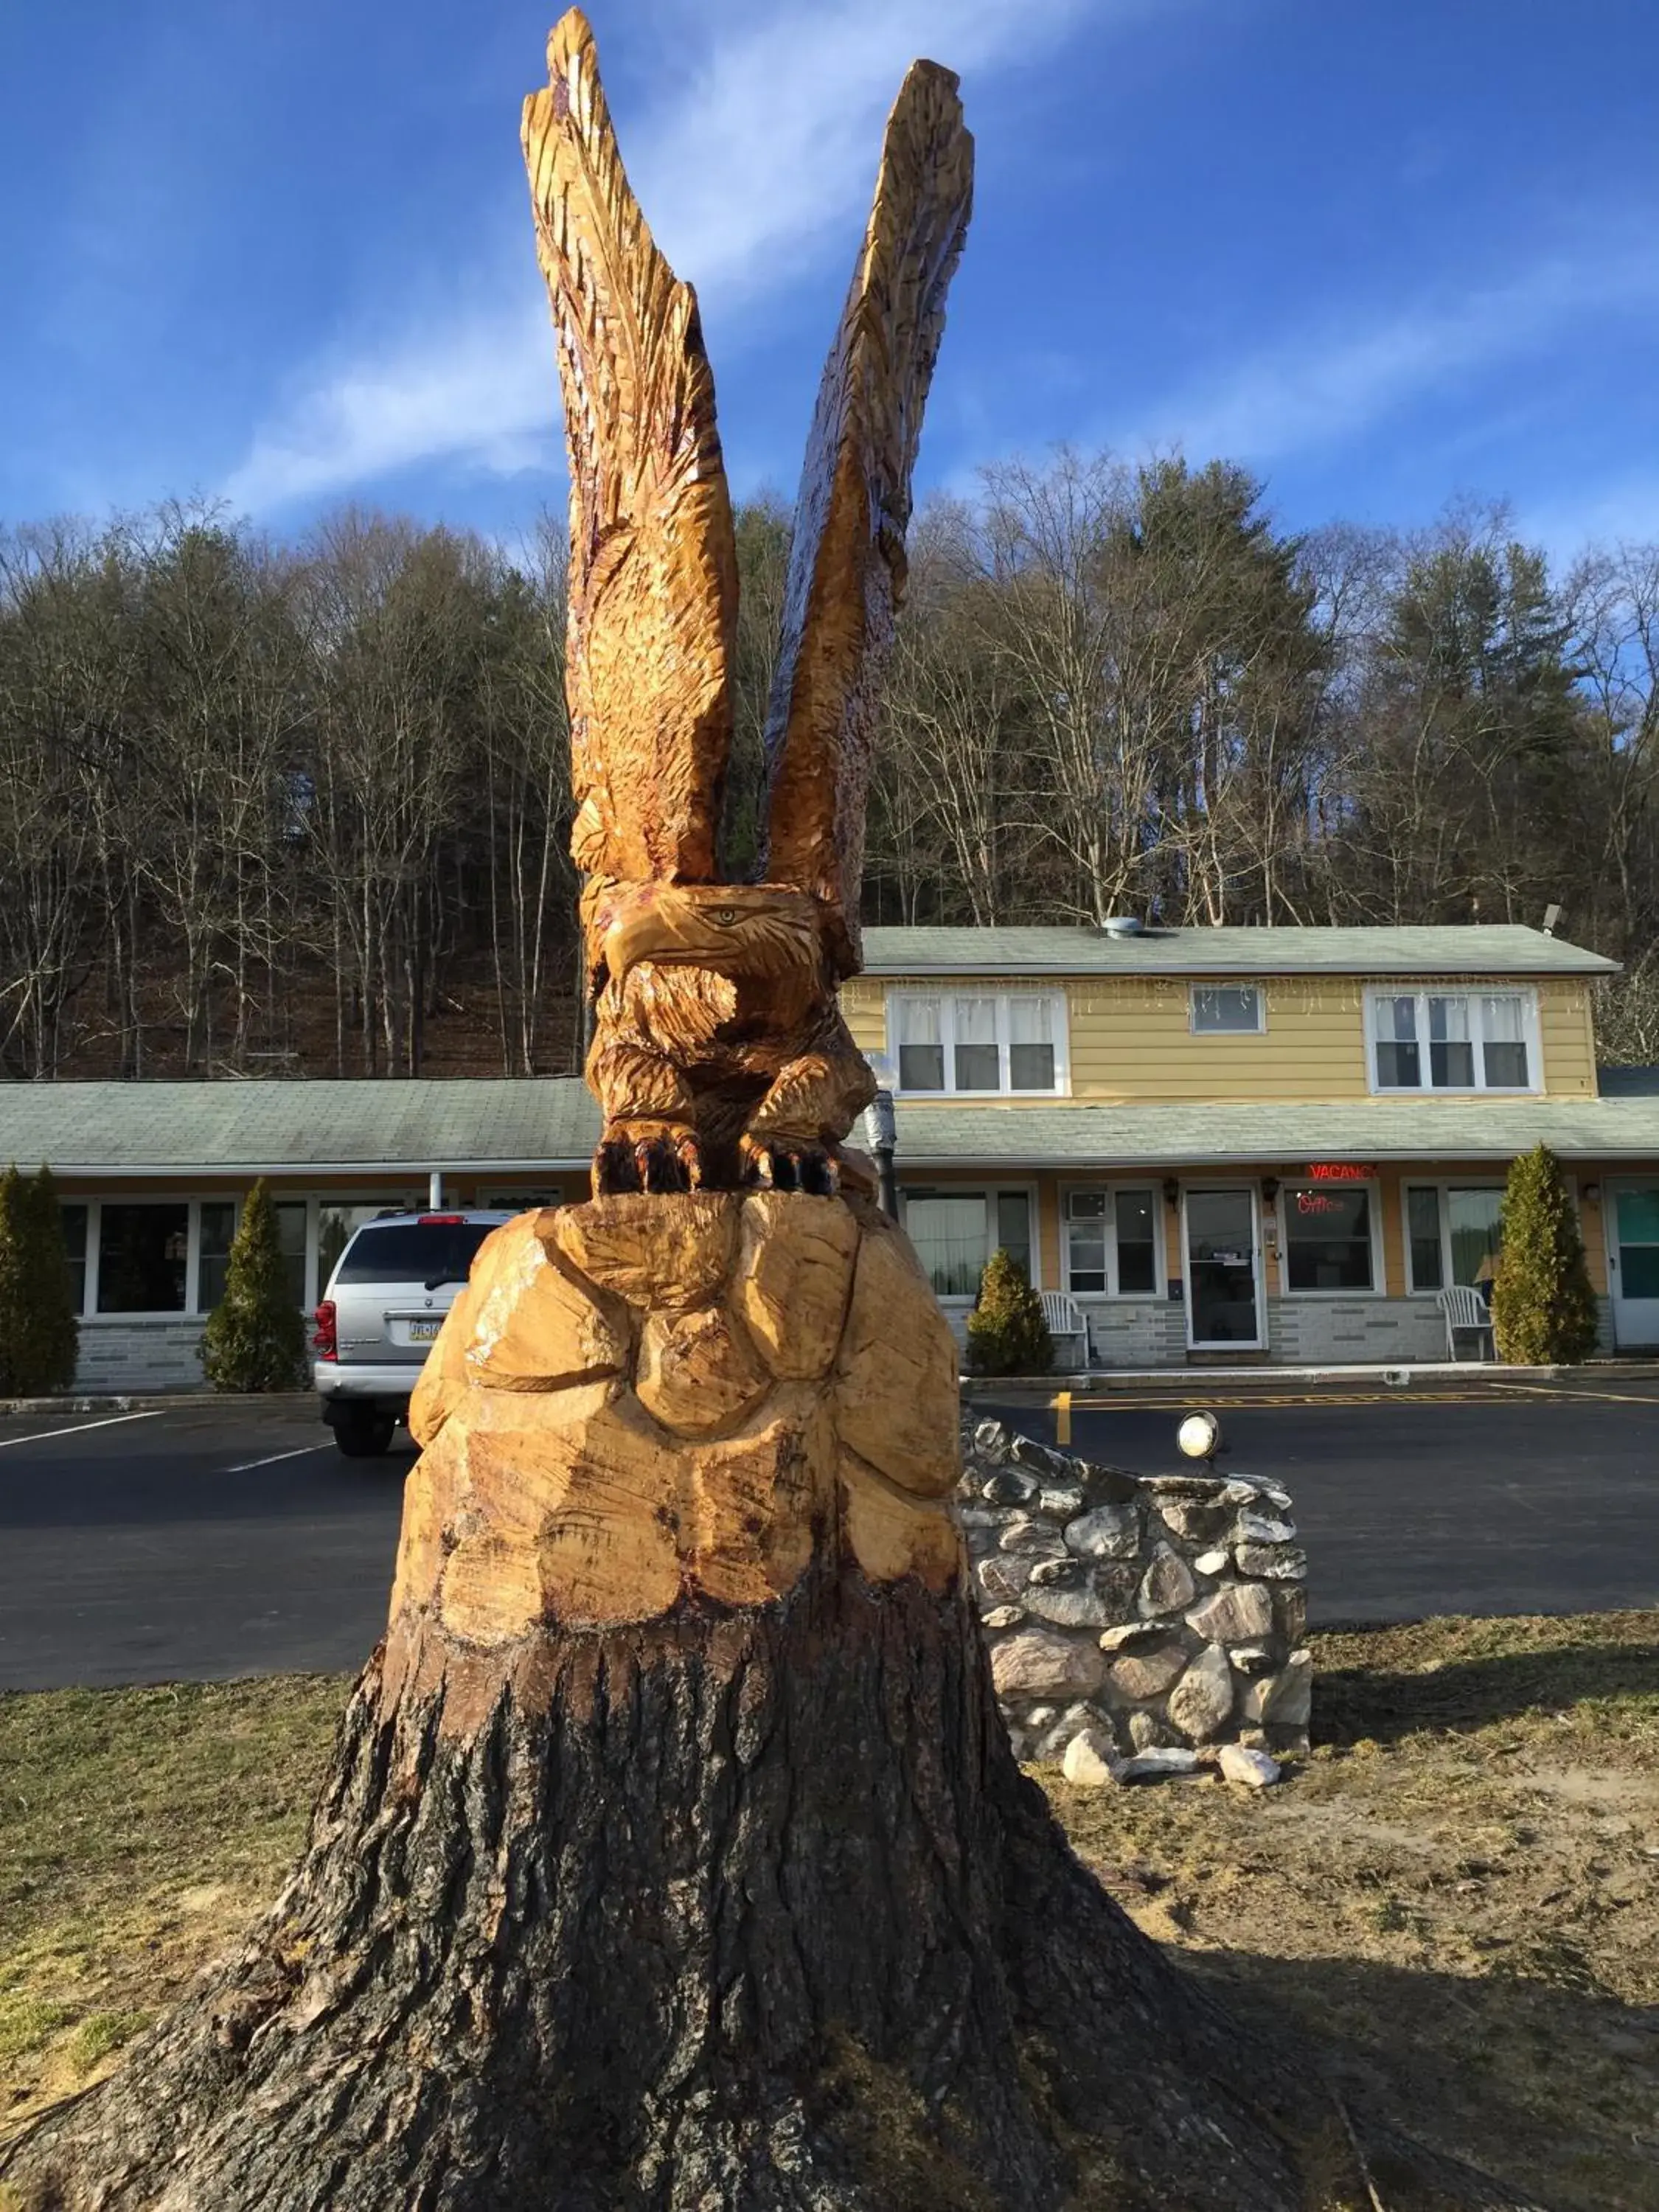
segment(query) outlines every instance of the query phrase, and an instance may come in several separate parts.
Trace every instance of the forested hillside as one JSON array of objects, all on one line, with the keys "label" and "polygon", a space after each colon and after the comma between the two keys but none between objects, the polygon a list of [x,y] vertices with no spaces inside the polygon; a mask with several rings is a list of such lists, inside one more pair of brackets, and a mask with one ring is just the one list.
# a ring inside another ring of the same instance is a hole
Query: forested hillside
[{"label": "forested hillside", "polygon": [[[911,591],[890,681],[872,802],[865,914],[871,921],[1097,921],[1117,911],[1171,922],[1526,921],[1559,904],[1561,933],[1628,963],[1601,1008],[1607,1057],[1659,1060],[1659,545],[1591,549],[1557,574],[1493,513],[1456,513],[1410,538],[1336,525],[1298,539],[1281,534],[1245,471],[1065,457],[988,472],[974,502],[934,502],[912,526]],[[210,513],[174,507],[106,527],[20,526],[0,537],[0,1073],[543,1073],[572,1067],[577,970],[562,672],[562,562],[555,531],[514,555],[467,535],[348,512],[282,545]],[[744,601],[726,850],[739,872],[755,851],[762,732],[787,550],[787,512],[763,501],[739,514]]]}]

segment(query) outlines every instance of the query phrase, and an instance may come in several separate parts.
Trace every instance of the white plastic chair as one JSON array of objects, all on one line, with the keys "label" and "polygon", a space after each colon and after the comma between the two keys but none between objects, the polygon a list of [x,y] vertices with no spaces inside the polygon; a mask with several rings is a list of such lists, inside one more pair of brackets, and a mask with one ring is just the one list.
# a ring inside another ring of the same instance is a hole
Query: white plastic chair
[{"label": "white plastic chair", "polygon": [[[1492,1346],[1492,1357],[1496,1360],[1495,1339],[1491,1315],[1479,1291],[1470,1285],[1455,1285],[1439,1291],[1436,1301],[1446,1322],[1449,1358],[1458,1362],[1457,1336],[1459,1332],[1477,1332],[1484,1334]],[[1485,1357],[1477,1344],[1477,1359]]]},{"label": "white plastic chair", "polygon": [[[1043,1313],[1052,1338],[1055,1340],[1057,1363],[1062,1369],[1087,1367],[1089,1360],[1089,1344],[1086,1319],[1077,1302],[1068,1293],[1047,1290],[1041,1293]],[[1075,1338],[1078,1343],[1078,1357],[1074,1362],[1060,1362],[1059,1357],[1060,1339]]]}]

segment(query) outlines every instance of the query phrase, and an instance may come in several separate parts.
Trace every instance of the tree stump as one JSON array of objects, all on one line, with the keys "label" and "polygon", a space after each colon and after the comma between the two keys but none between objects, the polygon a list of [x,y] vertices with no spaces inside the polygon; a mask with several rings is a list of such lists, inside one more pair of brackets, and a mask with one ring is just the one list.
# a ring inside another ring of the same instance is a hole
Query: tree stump
[{"label": "tree stump", "polygon": [[135,2047],[124,2070],[27,2138],[7,2178],[27,2212],[993,2212],[1126,2207],[1269,2212],[1346,2198],[1306,2193],[1304,2154],[1335,2118],[1279,2078],[1089,1879],[1012,1755],[994,1702],[947,1495],[957,1475],[956,1346],[906,1239],[866,1200],[769,1194],[618,1197],[524,1217],[491,1237],[433,1352],[411,1414],[425,1449],[409,1480],[389,1632],[355,1688],[297,1875],[242,1950]]}]

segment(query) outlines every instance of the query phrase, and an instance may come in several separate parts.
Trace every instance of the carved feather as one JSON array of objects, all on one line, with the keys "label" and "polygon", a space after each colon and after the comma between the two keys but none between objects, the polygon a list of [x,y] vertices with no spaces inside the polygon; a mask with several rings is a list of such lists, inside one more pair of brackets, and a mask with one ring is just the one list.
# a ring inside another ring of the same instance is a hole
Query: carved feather
[{"label": "carved feather", "polygon": [[586,19],[572,9],[549,36],[549,87],[526,100],[522,135],[542,267],[552,303],[569,460],[571,538],[568,665],[575,816],[571,849],[579,866],[592,874],[629,879],[710,880],[732,720],[729,681],[734,647],[738,581],[733,526],[716,425],[714,386],[692,288],[678,281],[655,244],[622,167]]},{"label": "carved feather", "polygon": [[770,879],[813,892],[827,907],[839,966],[851,973],[860,963],[858,915],[875,697],[905,580],[904,541],[923,410],[943,330],[945,294],[964,241],[972,191],[972,139],[963,126],[956,75],[935,64],[918,60],[908,70],[888,122],[872,210],[842,318],[821,383],[797,504],[781,648],[767,720]]}]

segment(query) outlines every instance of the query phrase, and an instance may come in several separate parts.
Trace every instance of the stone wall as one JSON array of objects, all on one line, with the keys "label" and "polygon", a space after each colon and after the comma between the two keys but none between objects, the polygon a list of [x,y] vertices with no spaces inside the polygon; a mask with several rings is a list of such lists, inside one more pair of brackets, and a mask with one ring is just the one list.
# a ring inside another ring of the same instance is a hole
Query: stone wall
[{"label": "stone wall", "polygon": [[1270,1481],[1200,1474],[1145,1477],[1093,1464],[988,1422],[965,1424],[959,1504],[997,1690],[1019,1757],[1055,1760],[1083,1729],[1096,1729],[1122,1756],[1236,1741],[1277,1753],[1306,1750],[1312,1685],[1311,1657],[1304,1646],[1306,1556],[1297,1544],[1288,1493]]},{"label": "stone wall", "polygon": [[[1402,1365],[1443,1363],[1449,1358],[1444,1321],[1431,1293],[1405,1296],[1339,1297],[1269,1296],[1266,1300],[1267,1348],[1240,1348],[1240,1364],[1270,1365]],[[1091,1368],[1140,1370],[1188,1365],[1185,1305],[1181,1300],[1085,1297],[1077,1298],[1087,1326]],[[1609,1307],[1601,1299],[1601,1350],[1613,1350]],[[966,1308],[950,1315],[958,1341],[965,1344]],[[1225,1364],[1225,1346],[1209,1347],[1205,1357]],[[1463,1339],[1460,1356],[1474,1358],[1473,1340]]]},{"label": "stone wall", "polygon": [[81,1322],[76,1382],[77,1390],[121,1393],[167,1392],[205,1388],[198,1349],[204,1324],[202,1317],[168,1316],[118,1319],[88,1318]]},{"label": "stone wall", "polygon": [[1187,1355],[1186,1312],[1183,1302],[1167,1298],[1080,1300],[1089,1330],[1091,1364],[1106,1367],[1142,1368],[1185,1365]]},{"label": "stone wall", "polygon": [[[1432,1293],[1407,1297],[1271,1297],[1267,1300],[1268,1329],[1274,1359],[1293,1365],[1403,1364],[1444,1362],[1448,1358],[1446,1328]],[[1460,1340],[1463,1354],[1473,1357],[1475,1340],[1468,1337]]]}]

